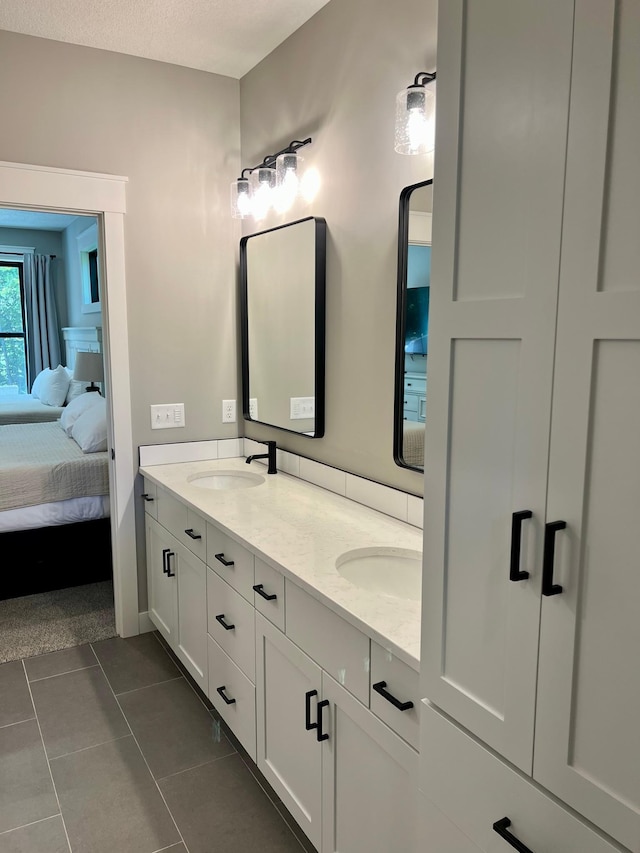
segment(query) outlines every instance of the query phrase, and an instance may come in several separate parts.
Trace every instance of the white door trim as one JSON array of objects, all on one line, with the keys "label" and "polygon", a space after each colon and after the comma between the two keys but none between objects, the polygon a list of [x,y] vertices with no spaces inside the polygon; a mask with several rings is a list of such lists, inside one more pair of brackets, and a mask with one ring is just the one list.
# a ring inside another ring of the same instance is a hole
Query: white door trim
[{"label": "white door trim", "polygon": [[134,492],[136,465],[133,458],[125,268],[124,257],[124,216],[126,209],[126,177],[121,177],[0,161],[0,206],[71,212],[97,215],[101,223],[104,253],[103,310],[103,337],[106,383],[109,390],[109,447],[118,449],[115,458],[110,463],[110,502],[115,601],[116,632],[121,636],[132,636],[139,633],[139,627]]}]

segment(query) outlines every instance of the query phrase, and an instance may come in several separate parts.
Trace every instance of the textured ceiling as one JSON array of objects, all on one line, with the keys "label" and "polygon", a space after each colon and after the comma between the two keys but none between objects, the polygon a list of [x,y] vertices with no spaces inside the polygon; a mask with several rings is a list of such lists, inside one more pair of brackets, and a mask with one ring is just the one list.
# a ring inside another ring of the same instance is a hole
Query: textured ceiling
[{"label": "textured ceiling", "polygon": [[148,58],[238,78],[245,74],[326,4],[329,0],[99,0],[0,0],[0,29]]},{"label": "textured ceiling", "polygon": [[12,209],[0,209],[0,227],[15,228],[37,230],[62,231],[77,218],[75,215],[59,214]]}]

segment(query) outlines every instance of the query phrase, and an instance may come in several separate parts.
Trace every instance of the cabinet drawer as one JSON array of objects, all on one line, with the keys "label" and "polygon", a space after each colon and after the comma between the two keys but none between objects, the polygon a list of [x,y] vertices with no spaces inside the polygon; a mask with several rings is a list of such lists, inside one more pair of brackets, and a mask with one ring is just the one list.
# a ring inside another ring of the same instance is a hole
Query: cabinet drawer
[{"label": "cabinet drawer", "polygon": [[[372,711],[415,749],[419,749],[419,674],[384,648],[372,641],[371,646],[371,683],[370,706]],[[401,703],[413,702],[413,707],[401,710],[389,698],[385,698],[381,693],[373,689],[374,685],[379,685],[381,689]]]},{"label": "cabinet drawer", "polygon": [[254,598],[253,586],[254,582],[254,559],[253,554],[225,534],[212,524],[207,523],[207,565],[214,570],[246,599],[253,604]]},{"label": "cabinet drawer", "polygon": [[212,570],[207,569],[207,629],[209,634],[222,648],[248,677],[251,681],[255,681],[255,627],[254,608],[235,590],[231,587]]},{"label": "cabinet drawer", "polygon": [[261,585],[261,590],[265,595],[277,597],[267,599],[256,590],[254,601],[256,609],[260,612],[282,631],[285,631],[285,595],[284,576],[279,572],[256,557],[255,562],[255,586]]},{"label": "cabinet drawer", "polygon": [[143,478],[143,485],[142,498],[144,505],[145,512],[156,520],[157,518],[157,509],[158,505],[157,496],[157,485],[146,478]]},{"label": "cabinet drawer", "polygon": [[424,701],[421,707],[421,751],[420,786],[424,794],[437,806],[485,853],[506,853],[513,848],[493,830],[493,824],[506,817],[512,822],[507,829],[534,853],[613,853],[617,850],[579,820],[536,788],[526,779],[446,719]]},{"label": "cabinet drawer", "polygon": [[[241,671],[213,639],[208,636],[209,697],[217,711],[247,751],[253,760],[256,761],[256,733],[255,686]],[[221,696],[228,698],[226,702]]]},{"label": "cabinet drawer", "polygon": [[411,392],[424,395],[426,391],[426,378],[422,377],[418,378],[412,377],[405,377],[404,386],[405,393]]},{"label": "cabinet drawer", "polygon": [[417,414],[418,410],[418,395],[408,394],[405,393],[404,400],[404,408],[405,412],[413,412]]},{"label": "cabinet drawer", "polygon": [[286,605],[286,634],[327,672],[364,704],[369,706],[369,665],[370,643],[369,638],[287,579],[285,583]]},{"label": "cabinet drawer", "polygon": [[157,489],[157,520],[161,524],[180,541],[180,535],[187,526],[187,506],[167,492],[162,489]]}]

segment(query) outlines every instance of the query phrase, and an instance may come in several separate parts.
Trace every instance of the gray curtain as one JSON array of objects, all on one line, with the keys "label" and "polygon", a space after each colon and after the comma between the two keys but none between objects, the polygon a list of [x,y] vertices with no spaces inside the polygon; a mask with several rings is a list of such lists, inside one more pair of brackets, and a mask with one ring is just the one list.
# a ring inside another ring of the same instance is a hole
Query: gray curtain
[{"label": "gray curtain", "polygon": [[49,255],[37,254],[25,254],[23,267],[28,350],[28,361],[30,386],[40,371],[47,367],[55,368],[60,362],[60,347],[57,315],[51,271],[51,260]]}]

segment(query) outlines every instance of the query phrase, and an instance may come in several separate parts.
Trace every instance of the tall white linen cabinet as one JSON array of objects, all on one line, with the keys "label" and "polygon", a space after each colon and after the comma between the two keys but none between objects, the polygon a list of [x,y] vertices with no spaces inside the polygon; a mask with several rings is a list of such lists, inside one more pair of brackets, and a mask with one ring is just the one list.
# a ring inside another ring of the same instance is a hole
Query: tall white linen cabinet
[{"label": "tall white linen cabinet", "polygon": [[444,0],[439,7],[437,148],[435,166],[428,411],[426,421],[425,530],[421,675],[420,791],[480,850],[489,852],[578,853],[624,850],[640,853],[640,157],[640,2],[636,0]]}]

